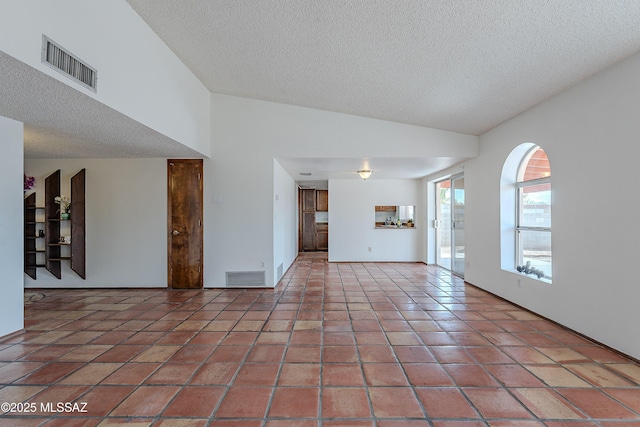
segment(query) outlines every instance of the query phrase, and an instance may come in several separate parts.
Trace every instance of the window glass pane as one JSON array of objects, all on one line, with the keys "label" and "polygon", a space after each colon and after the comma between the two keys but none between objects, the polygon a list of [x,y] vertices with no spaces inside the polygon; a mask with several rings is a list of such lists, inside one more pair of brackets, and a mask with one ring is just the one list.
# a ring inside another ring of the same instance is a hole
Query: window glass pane
[{"label": "window glass pane", "polygon": [[520,203],[521,209],[519,227],[542,227],[551,228],[551,183],[529,186],[520,188]]},{"label": "window glass pane", "polygon": [[406,220],[411,219],[415,219],[414,214],[415,206],[398,206],[397,210],[397,214],[399,218],[406,222]]},{"label": "window glass pane", "polygon": [[441,266],[447,269],[451,269],[451,196],[450,179],[436,184],[436,207],[437,205],[436,215],[439,225],[436,229],[436,263]]},{"label": "window glass pane", "polygon": [[524,266],[528,261],[531,267],[543,271],[546,277],[551,278],[552,272],[551,265],[551,233],[546,231],[519,230],[520,246],[522,250],[520,264]]},{"label": "window glass pane", "polygon": [[548,158],[546,154],[542,148],[538,147],[526,160],[525,158],[526,164],[523,169],[524,169],[523,174],[519,179],[519,181],[527,181],[551,176],[550,175],[550,166]]}]

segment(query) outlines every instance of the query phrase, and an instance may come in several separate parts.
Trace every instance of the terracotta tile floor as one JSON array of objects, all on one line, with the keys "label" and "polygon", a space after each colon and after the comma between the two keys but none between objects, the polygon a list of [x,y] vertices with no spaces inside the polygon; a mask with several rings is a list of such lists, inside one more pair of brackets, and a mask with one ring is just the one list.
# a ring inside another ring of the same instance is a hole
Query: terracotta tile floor
[{"label": "terracotta tile floor", "polygon": [[[445,426],[612,426],[640,426],[640,365],[473,287],[443,269],[419,264],[393,263],[326,263],[326,254],[302,254],[275,290],[232,290],[170,291],[155,289],[29,290],[25,293],[26,332],[0,341],[0,402],[15,402],[9,411],[2,407],[0,426],[79,426],[133,424],[143,426],[317,426]],[[58,412],[58,402],[71,404]]]}]

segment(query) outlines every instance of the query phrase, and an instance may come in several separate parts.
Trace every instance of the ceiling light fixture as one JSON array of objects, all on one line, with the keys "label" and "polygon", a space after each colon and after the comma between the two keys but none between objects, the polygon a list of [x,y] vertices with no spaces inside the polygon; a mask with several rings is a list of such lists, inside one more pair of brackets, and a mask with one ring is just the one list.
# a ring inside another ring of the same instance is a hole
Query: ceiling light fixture
[{"label": "ceiling light fixture", "polygon": [[372,171],[370,170],[359,170],[357,172],[363,180],[367,180],[371,175]]}]

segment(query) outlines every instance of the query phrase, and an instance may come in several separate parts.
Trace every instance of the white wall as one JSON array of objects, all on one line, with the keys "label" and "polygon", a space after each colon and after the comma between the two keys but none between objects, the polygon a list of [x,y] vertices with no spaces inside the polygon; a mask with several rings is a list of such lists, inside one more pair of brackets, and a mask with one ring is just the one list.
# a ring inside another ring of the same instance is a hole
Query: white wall
[{"label": "white wall", "polygon": [[22,329],[24,325],[23,260],[24,241],[23,230],[23,194],[20,190],[22,181],[20,175],[23,171],[23,124],[4,117],[0,117],[0,147],[2,151],[0,158],[0,170],[2,174],[0,181],[0,232],[0,264],[2,297],[0,299],[0,337]]},{"label": "white wall", "polygon": [[36,177],[36,196],[38,205],[42,206],[44,202],[44,179],[56,170],[61,169],[61,194],[70,195],[70,178],[82,168],[86,168],[86,257],[87,279],[83,280],[71,270],[67,261],[62,262],[62,279],[58,280],[44,268],[37,268],[37,281],[25,276],[24,283],[27,288],[74,287],[167,287],[167,206],[166,159],[77,159],[45,160],[25,159],[25,173]]},{"label": "white wall", "polygon": [[470,135],[319,110],[212,93],[212,136],[213,140],[212,155],[216,157],[238,154],[269,157],[269,163],[272,158],[361,157],[406,157],[408,153],[416,157],[475,157],[478,153],[478,137]]},{"label": "white wall", "polygon": [[[204,287],[225,287],[225,271],[265,271],[269,287],[277,284],[277,268],[281,263],[285,272],[297,255],[297,196],[295,182],[274,159],[280,157],[331,156],[357,156],[378,155],[389,148],[388,141],[394,138],[393,150],[421,152],[421,143],[432,150],[456,156],[471,156],[476,154],[476,137],[303,108],[233,97],[214,95],[212,101],[213,158],[204,160],[204,212],[205,218]],[[72,160],[26,160],[27,171],[41,182],[48,174],[60,168],[66,186],[69,177],[83,167],[87,169],[87,280],[80,279],[64,263],[63,280],[59,281],[44,270],[38,270],[38,280],[25,279],[27,287],[166,287],[166,159],[76,159]],[[402,255],[402,260],[417,260],[422,256],[414,241],[421,231],[409,230],[411,252]],[[410,181],[411,197],[397,204],[421,204],[416,193],[417,183]],[[400,252],[392,251],[390,260],[398,259]],[[377,204],[396,203],[387,198]],[[331,202],[332,206],[339,207],[339,203]]]},{"label": "white wall", "polygon": [[[215,286],[224,286],[224,271],[259,271],[264,261],[269,286],[273,286],[278,255],[274,246],[274,202],[277,189],[274,188],[274,158],[353,157],[357,158],[405,156],[409,152],[417,156],[473,157],[477,155],[477,137],[468,135],[330,112],[224,95],[213,94],[211,110],[212,136],[212,159],[205,162],[205,228],[205,251],[209,267],[205,268],[205,282]],[[297,222],[291,222],[287,235],[297,235]],[[412,259],[422,257],[417,249],[410,254]],[[290,210],[296,206],[283,206],[277,209]],[[330,210],[337,207],[330,200]],[[332,232],[332,218],[328,229]]]},{"label": "white wall", "polygon": [[[640,322],[640,289],[635,269],[639,255],[640,229],[635,224],[636,210],[640,203],[637,188],[639,178],[637,164],[640,153],[640,123],[637,116],[640,109],[640,54],[613,66],[525,113],[480,136],[480,157],[465,164],[466,204],[466,256],[470,263],[466,270],[466,280],[636,358],[640,358],[640,340],[636,329]],[[548,155],[552,170],[552,216],[553,284],[547,284],[501,269],[500,250],[500,176],[504,162],[513,148],[524,142],[533,142],[543,147]],[[516,286],[519,278],[523,286]]]},{"label": "white wall", "polygon": [[216,156],[212,159],[204,161],[204,208],[205,245],[204,250],[205,262],[204,279],[205,287],[225,287],[225,272],[248,271],[266,271],[267,286],[274,286],[273,279],[275,275],[273,268],[274,252],[274,209],[273,205],[274,193],[274,168],[273,159],[267,159],[262,156],[253,154],[250,149],[239,144],[237,153],[224,156]]},{"label": "white wall", "polygon": [[274,257],[273,261],[274,271],[274,283],[277,283],[282,276],[278,274],[278,266],[282,264],[282,275],[291,266],[297,255],[298,236],[296,227],[291,226],[297,224],[297,188],[293,179],[282,167],[275,159],[274,161],[274,201],[273,224],[273,233]]},{"label": "white wall", "polygon": [[[75,0],[31,0],[4,2],[0,16],[0,50],[52,77],[155,130],[207,156],[210,154],[209,92],[124,0],[97,1]],[[42,33],[87,63],[98,70],[98,90],[97,94],[75,83],[56,71],[41,63],[41,53]]]},{"label": "white wall", "polygon": [[[87,279],[83,280],[69,268],[68,262],[63,262],[62,280],[58,280],[44,269],[37,269],[38,279],[25,278],[25,287],[167,287],[167,237],[166,159],[78,159],[44,160],[30,159],[25,161],[25,170],[36,178],[38,203],[42,205],[44,196],[44,178],[57,169],[61,169],[61,193],[70,195],[69,178],[83,167],[87,172],[86,208],[87,222]],[[225,271],[267,271],[267,281],[276,283],[276,267],[281,263],[285,272],[297,255],[297,232],[295,228],[295,181],[273,160],[270,169],[257,171],[260,177],[250,177],[237,183],[244,188],[238,193],[224,191],[228,176],[234,173],[215,161],[205,160],[204,212],[205,216],[204,287],[223,287]],[[273,176],[272,183],[279,200],[270,213],[255,208],[242,212],[246,200],[260,200],[260,195],[255,193],[251,182],[262,183],[265,176]],[[260,253],[250,266],[246,262],[253,246],[259,247],[264,241],[255,240],[257,244],[253,245],[251,237],[272,231],[274,235],[266,243],[274,246],[273,258]],[[244,247],[237,264],[223,263],[225,248]],[[222,208],[229,206],[232,214],[220,216],[221,220],[211,220]],[[237,229],[250,231],[247,235],[248,240],[241,242]],[[266,216],[253,218],[257,213]]]},{"label": "white wall", "polygon": [[425,199],[419,194],[422,187],[420,180],[370,180],[329,180],[329,261],[336,262],[359,261],[421,261],[424,255],[422,250],[425,234],[425,224],[418,221],[414,228],[398,229],[375,229],[375,205],[416,205],[416,219],[423,217]]}]

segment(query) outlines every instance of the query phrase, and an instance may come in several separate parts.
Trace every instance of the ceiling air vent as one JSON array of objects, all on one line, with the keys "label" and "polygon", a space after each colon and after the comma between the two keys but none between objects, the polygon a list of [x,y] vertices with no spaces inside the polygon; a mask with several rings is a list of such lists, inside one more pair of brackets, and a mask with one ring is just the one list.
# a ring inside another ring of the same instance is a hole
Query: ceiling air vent
[{"label": "ceiling air vent", "polygon": [[60,72],[94,92],[97,92],[97,70],[82,61],[44,35],[43,34],[42,53],[42,62],[47,65]]}]

